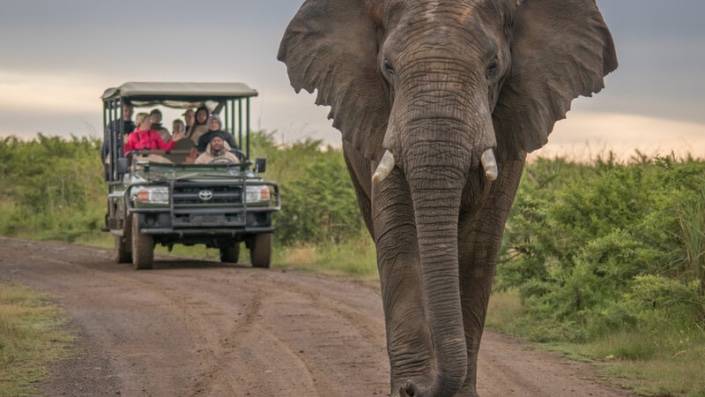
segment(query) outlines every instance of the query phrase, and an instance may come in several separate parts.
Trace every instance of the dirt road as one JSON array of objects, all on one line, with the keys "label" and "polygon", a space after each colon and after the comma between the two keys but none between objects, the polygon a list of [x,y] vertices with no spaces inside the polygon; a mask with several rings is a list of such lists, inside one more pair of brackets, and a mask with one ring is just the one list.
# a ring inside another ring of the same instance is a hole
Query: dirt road
[{"label": "dirt road", "polygon": [[[258,270],[196,261],[173,261],[160,263],[157,270],[136,272],[128,266],[112,263],[109,251],[54,243],[44,243],[0,238],[0,279],[18,281],[54,295],[71,317],[71,327],[79,334],[76,356],[54,366],[50,380],[43,385],[44,396],[303,396],[387,396],[388,387],[383,317],[378,289],[361,284],[294,272]],[[481,396],[623,396],[628,395],[596,383],[588,366],[563,360],[554,355],[529,350],[511,339],[487,332],[482,347],[479,380]]]}]

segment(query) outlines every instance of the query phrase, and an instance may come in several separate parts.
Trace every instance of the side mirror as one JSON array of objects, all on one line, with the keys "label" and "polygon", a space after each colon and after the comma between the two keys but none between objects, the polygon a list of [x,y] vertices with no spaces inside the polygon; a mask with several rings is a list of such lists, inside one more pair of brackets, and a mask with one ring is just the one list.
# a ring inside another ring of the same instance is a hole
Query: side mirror
[{"label": "side mirror", "polygon": [[117,173],[121,175],[127,173],[129,170],[129,161],[126,157],[121,157],[117,159]]},{"label": "side mirror", "polygon": [[266,166],[267,162],[265,158],[257,158],[255,161],[255,172],[258,173],[262,173],[266,172]]}]

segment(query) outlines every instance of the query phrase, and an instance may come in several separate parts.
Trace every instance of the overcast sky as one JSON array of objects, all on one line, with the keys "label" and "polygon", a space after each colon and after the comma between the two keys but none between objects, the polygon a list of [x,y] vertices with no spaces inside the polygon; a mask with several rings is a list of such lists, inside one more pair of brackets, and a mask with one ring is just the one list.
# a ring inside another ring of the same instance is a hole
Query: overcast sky
[{"label": "overcast sky", "polygon": [[[129,81],[243,81],[259,90],[261,96],[254,101],[254,126],[279,131],[279,139],[289,142],[306,137],[320,138],[334,144],[341,140],[326,119],[327,110],[314,106],[312,95],[295,95],[287,80],[284,66],[275,60],[282,31],[303,0],[203,0],[198,2],[178,0],[0,0],[0,136],[12,134],[30,136],[39,131],[52,134],[98,135],[101,114],[99,96],[105,88]],[[559,123],[546,153],[568,153],[573,155],[610,148],[628,152],[637,147],[647,151],[690,150],[700,155],[705,155],[705,78],[700,74],[705,68],[705,0],[597,0],[616,39],[621,68],[607,79],[607,89],[595,98],[578,100],[567,120]]]}]

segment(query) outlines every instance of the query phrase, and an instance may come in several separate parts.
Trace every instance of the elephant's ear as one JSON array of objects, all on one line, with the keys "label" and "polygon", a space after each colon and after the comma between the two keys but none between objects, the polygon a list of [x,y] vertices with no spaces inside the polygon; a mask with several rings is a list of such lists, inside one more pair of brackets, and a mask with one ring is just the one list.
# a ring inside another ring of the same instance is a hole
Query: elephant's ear
[{"label": "elephant's ear", "polygon": [[389,113],[389,106],[384,81],[378,66],[378,36],[377,29],[364,0],[306,0],[288,27],[281,42],[278,59],[287,65],[290,81],[297,93],[304,89],[311,93],[317,89],[316,104],[331,106],[329,118],[333,120],[333,126],[341,131],[345,140],[351,143],[368,159],[375,160],[379,158]]},{"label": "elephant's ear", "polygon": [[594,0],[525,0],[516,7],[512,45],[512,69],[504,84],[493,116],[498,140],[502,152],[511,157],[537,150],[547,143],[547,139],[557,121],[565,118],[573,100],[581,95],[589,96],[604,89],[603,77],[617,68],[617,59],[612,37]]}]

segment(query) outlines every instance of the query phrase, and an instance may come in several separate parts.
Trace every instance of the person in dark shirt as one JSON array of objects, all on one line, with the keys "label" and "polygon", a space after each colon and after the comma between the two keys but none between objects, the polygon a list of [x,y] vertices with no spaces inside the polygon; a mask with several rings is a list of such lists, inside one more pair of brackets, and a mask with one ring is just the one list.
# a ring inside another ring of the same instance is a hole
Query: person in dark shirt
[{"label": "person in dark shirt", "polygon": [[214,136],[218,136],[227,142],[232,149],[238,149],[236,144],[232,135],[227,132],[222,130],[222,124],[220,120],[217,116],[213,115],[208,119],[208,131],[204,134],[198,139],[197,149],[199,153],[205,152],[207,147],[211,140]]},{"label": "person in dark shirt", "polygon": [[[122,106],[122,119],[118,120],[113,120],[108,126],[108,131],[110,135],[105,137],[101,148],[102,158],[106,160],[109,154],[109,140],[111,136],[119,132],[124,137],[136,129],[136,125],[132,120],[132,116],[134,108],[130,103],[124,103]],[[122,149],[123,143],[122,139],[118,139],[117,144],[117,153],[122,153]]]},{"label": "person in dark shirt", "polygon": [[136,129],[136,125],[132,120],[132,116],[134,108],[130,103],[122,103],[122,119],[111,121],[107,128],[108,134],[104,138],[101,148],[101,156],[105,169],[105,176],[108,177],[109,171],[108,167],[110,154],[110,150],[109,141],[113,135],[120,133],[120,134],[116,142],[116,153],[123,154],[123,145],[126,140],[128,134]]},{"label": "person in dark shirt", "polygon": [[153,109],[150,113],[150,117],[152,121],[152,129],[158,132],[165,142],[171,141],[172,137],[168,130],[162,125],[162,121],[163,117],[162,112],[158,109]]}]

